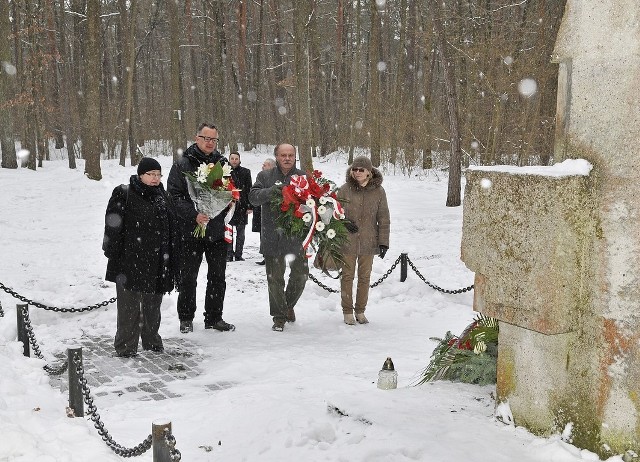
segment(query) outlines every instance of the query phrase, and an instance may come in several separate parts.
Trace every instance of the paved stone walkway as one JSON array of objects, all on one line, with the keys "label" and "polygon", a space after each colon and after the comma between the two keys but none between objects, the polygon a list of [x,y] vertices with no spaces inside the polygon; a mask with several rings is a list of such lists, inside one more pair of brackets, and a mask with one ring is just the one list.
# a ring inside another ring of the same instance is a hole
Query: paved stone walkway
[{"label": "paved stone walkway", "polygon": [[[172,381],[189,379],[201,375],[198,367],[202,359],[196,352],[199,346],[184,338],[163,338],[165,351],[161,353],[140,350],[137,356],[130,358],[122,358],[115,356],[113,348],[113,336],[100,336],[98,337],[83,337],[76,344],[82,348],[84,374],[93,396],[98,397],[113,395],[120,396],[126,393],[133,394],[129,398],[144,400],[160,400],[181,396],[167,389],[167,384]],[[51,385],[64,391],[68,391],[68,373],[57,376],[51,376]],[[212,391],[230,387],[231,383],[221,382],[205,386]]]}]

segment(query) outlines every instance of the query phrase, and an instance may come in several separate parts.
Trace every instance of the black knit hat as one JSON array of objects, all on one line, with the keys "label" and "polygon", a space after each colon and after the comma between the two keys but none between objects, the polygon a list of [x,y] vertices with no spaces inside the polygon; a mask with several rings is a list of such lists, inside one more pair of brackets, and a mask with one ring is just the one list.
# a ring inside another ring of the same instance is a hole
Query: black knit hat
[{"label": "black knit hat", "polygon": [[138,175],[141,175],[150,171],[155,170],[161,170],[161,166],[158,161],[152,158],[148,157],[143,157],[140,161],[138,165],[137,170]]}]

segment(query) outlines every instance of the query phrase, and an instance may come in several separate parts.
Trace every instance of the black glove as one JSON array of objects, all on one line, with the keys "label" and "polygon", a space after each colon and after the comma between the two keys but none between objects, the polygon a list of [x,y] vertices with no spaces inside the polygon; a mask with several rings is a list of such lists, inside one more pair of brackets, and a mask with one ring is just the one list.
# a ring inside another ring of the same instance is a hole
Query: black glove
[{"label": "black glove", "polygon": [[347,220],[345,220],[344,223],[344,225],[348,232],[353,234],[354,233],[358,232],[359,229],[357,225],[351,221]]},{"label": "black glove", "polygon": [[388,249],[388,247],[384,245],[380,245],[379,248],[379,256],[381,259],[385,256]]}]

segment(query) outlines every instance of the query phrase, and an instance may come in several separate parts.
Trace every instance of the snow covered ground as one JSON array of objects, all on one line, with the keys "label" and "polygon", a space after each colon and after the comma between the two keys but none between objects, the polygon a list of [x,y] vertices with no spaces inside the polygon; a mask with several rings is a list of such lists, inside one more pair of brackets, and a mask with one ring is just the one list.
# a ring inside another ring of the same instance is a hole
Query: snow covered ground
[{"label": "snow covered ground", "polygon": [[[331,294],[309,281],[296,310],[298,321],[280,333],[271,331],[264,267],[258,266],[258,235],[247,230],[246,261],[228,264],[224,319],[237,325],[236,332],[222,333],[203,329],[202,311],[197,312],[194,333],[188,335],[202,358],[201,376],[169,384],[180,397],[161,401],[140,401],[130,394],[95,401],[103,421],[114,439],[127,448],[138,444],[150,433],[153,420],[170,419],[183,461],[352,461],[381,462],[464,460],[470,462],[507,461],[534,462],[599,460],[596,455],[566,443],[557,435],[543,440],[523,429],[498,422],[494,416],[493,388],[438,382],[418,387],[411,386],[436,345],[429,337],[442,337],[448,329],[457,334],[473,319],[472,292],[452,296],[432,290],[409,269],[409,279],[401,284],[399,266],[384,283],[371,290],[367,325],[345,326],[337,294]],[[27,297],[54,306],[81,307],[115,297],[115,286],[103,280],[106,264],[101,248],[105,208],[114,186],[127,181],[135,169],[110,160],[102,163],[104,179],[98,182],[84,178],[82,161],[71,171],[64,160],[54,160],[37,171],[0,169],[0,282]],[[0,321],[0,461],[120,461],[101,440],[89,419],[66,418],[67,395],[51,387],[41,360],[24,358],[16,338],[16,299],[0,291],[5,316]],[[375,259],[372,280],[380,278],[402,252],[406,252],[426,279],[442,288],[457,289],[473,284],[473,276],[460,261],[462,207],[445,208],[447,184],[432,174],[410,177],[383,168],[392,221],[391,245],[385,260]],[[116,304],[95,311],[78,314],[63,314],[31,308],[31,320],[45,356],[50,359],[82,336],[115,334]],[[176,292],[164,297],[160,332],[163,338],[180,337],[176,308]],[[344,181],[346,154],[335,154],[323,160],[314,159],[315,167],[340,184]],[[391,356],[400,377],[398,390],[383,391],[376,388],[377,375],[386,357]],[[252,170],[253,179],[270,150],[243,153],[242,164]],[[223,381],[233,385],[215,392],[203,385]],[[159,157],[166,181],[172,158]],[[198,295],[202,307],[205,266],[203,262]],[[313,273],[329,286],[337,289],[337,282]],[[151,450],[133,460],[152,461]],[[124,387],[136,377],[119,377]]]}]

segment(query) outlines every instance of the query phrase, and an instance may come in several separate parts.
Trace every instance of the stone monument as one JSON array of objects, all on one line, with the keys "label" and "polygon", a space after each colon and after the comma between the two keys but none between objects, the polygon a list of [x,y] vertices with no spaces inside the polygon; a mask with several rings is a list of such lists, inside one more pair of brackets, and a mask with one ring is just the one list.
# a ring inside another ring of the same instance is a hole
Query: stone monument
[{"label": "stone monument", "polygon": [[515,422],[542,436],[564,431],[574,445],[594,451],[602,457],[625,453],[625,460],[640,453],[640,184],[639,180],[640,148],[640,2],[636,0],[568,0],[552,58],[559,64],[559,80],[554,167],[477,168],[468,170],[464,206],[462,260],[475,274],[474,310],[500,319],[497,392],[498,401],[509,403]]}]

